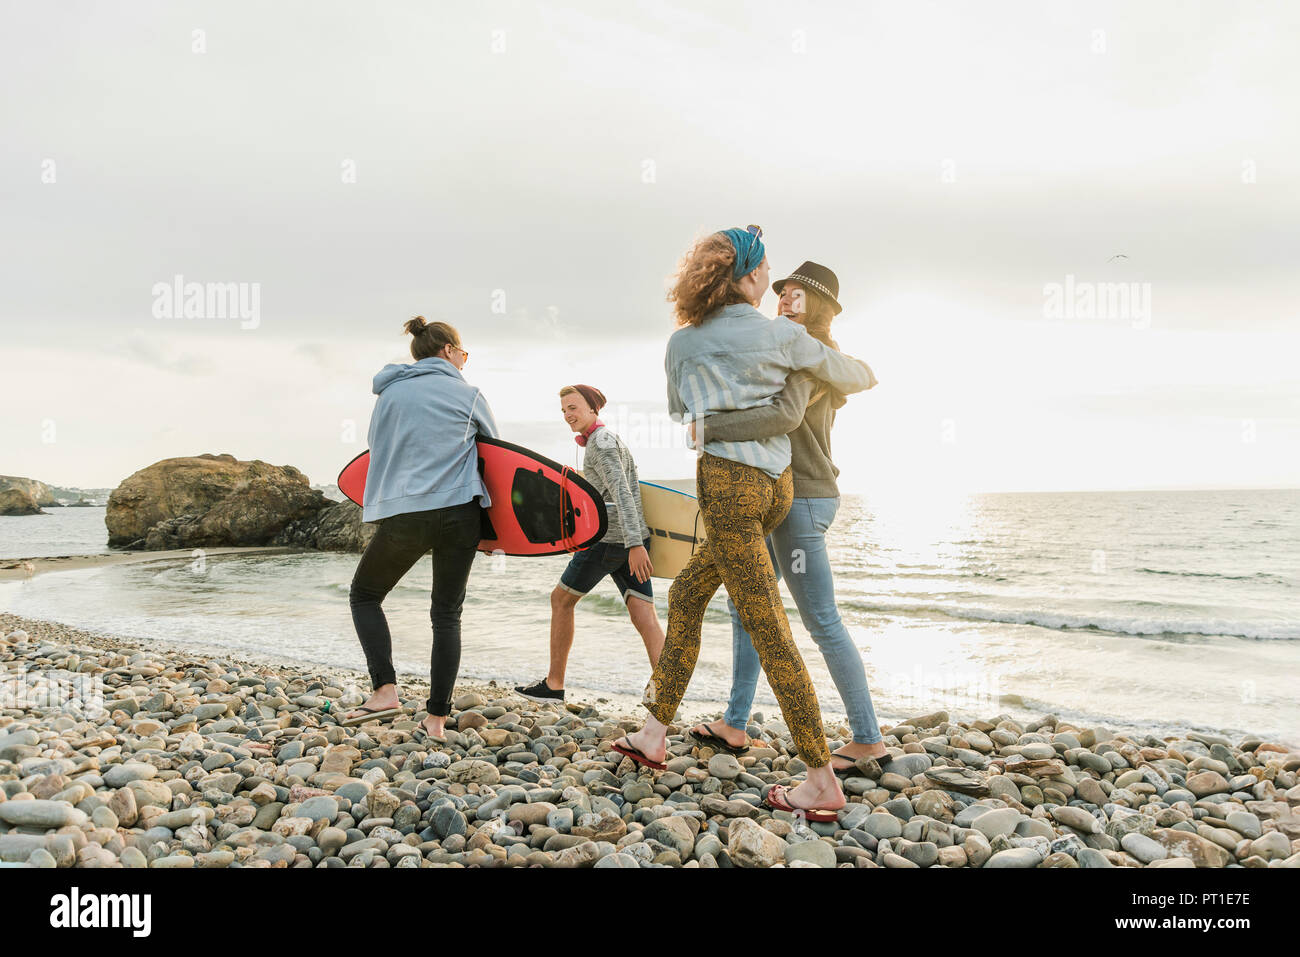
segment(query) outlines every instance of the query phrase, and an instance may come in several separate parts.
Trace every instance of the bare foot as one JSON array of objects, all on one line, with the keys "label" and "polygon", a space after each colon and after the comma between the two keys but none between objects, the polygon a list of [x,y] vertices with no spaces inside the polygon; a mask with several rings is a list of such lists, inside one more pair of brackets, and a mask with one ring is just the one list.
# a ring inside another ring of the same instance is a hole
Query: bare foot
[{"label": "bare foot", "polygon": [[832,763],[833,770],[840,771],[854,765],[857,760],[865,758],[874,758],[883,762],[890,756],[888,750],[882,741],[871,744],[864,744],[852,742],[831,753],[833,758],[840,758],[844,760],[839,764]]},{"label": "bare foot", "polygon": [[429,736],[435,738],[445,738],[445,728],[446,716],[441,716],[427,715],[420,724],[420,728]]},{"label": "bare foot", "polygon": [[395,685],[389,684],[376,689],[369,698],[361,707],[352,709],[345,714],[344,719],[352,719],[362,717],[368,712],[372,712],[400,707],[400,702]]},{"label": "bare foot", "polygon": [[645,727],[636,731],[625,734],[626,741],[650,760],[659,763],[665,762],[666,754],[666,737],[661,735],[657,737],[650,735]]},{"label": "bare foot", "polygon": [[838,810],[846,804],[846,798],[832,775],[832,783],[827,785],[815,780],[805,780],[796,787],[785,792],[785,796],[791,806],[807,810],[813,809],[822,810]]}]

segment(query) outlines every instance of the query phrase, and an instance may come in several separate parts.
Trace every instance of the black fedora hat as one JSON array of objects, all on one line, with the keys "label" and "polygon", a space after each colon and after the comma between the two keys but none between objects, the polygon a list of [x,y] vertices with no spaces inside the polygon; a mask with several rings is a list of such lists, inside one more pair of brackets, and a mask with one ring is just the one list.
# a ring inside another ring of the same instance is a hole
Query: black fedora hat
[{"label": "black fedora hat", "polygon": [[828,298],[832,304],[835,316],[841,312],[842,308],[838,301],[839,284],[835,273],[828,268],[815,262],[807,261],[786,278],[773,283],[772,288],[779,296],[786,282],[793,281]]}]

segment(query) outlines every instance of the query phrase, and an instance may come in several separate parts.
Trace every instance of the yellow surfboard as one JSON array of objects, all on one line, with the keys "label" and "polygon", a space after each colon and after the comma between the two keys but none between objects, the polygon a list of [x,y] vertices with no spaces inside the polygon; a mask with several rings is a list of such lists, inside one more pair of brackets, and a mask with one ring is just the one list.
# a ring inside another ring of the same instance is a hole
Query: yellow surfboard
[{"label": "yellow surfboard", "polygon": [[705,532],[696,497],[690,493],[654,483],[639,481],[644,518],[650,529],[649,556],[654,569],[654,577],[673,579],[679,574],[691,557],[705,542]]}]

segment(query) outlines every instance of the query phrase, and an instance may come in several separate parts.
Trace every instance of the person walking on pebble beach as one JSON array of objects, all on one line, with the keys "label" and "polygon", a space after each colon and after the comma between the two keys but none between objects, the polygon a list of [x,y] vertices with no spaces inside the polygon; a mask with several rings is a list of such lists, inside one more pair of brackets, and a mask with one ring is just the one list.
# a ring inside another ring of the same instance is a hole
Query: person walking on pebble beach
[{"label": "person walking on pebble beach", "polygon": [[574,554],[551,595],[550,664],[549,674],[532,685],[515,687],[517,692],[537,702],[563,701],[567,663],[574,637],[574,608],[607,574],[621,593],[631,620],[643,640],[652,669],[657,663],[665,638],[657,616],[650,578],[654,571],[648,553],[650,530],[644,519],[636,464],[623,441],[597,417],[607,400],[601,391],[587,384],[566,386],[560,390],[561,412],[579,444],[584,448],[582,475],[600,492],[607,509],[608,529],[602,540]]},{"label": "person walking on pebble beach", "polygon": [[[751,638],[807,771],[806,780],[791,791],[775,784],[765,795],[770,807],[804,813],[809,820],[832,820],[846,799],[832,770],[816,694],[788,624],[765,537],[786,517],[793,495],[789,437],[781,435],[759,440],[706,442],[697,461],[697,493],[707,539],[670,586],[668,627],[664,649],[642,699],[651,715],[644,726],[612,744],[613,749],[652,769],[664,768],[667,727],[681,702],[698,657],[705,607],[724,582]],[[715,233],[697,242],[683,259],[670,296],[679,327],[669,340],[665,361],[669,413],[695,421],[710,414],[768,404],[784,387],[789,374],[804,368],[845,395],[869,387],[873,378],[867,366],[812,338],[802,326],[785,318],[770,320],[756,309],[768,287],[769,267],[758,226]]]},{"label": "person walking on pebble beach", "polygon": [[[691,425],[692,438],[698,445],[711,441],[742,441],[788,434],[791,442],[794,498],[789,513],[768,539],[768,549],[778,578],[785,577],[804,625],[820,649],[847,713],[854,739],[830,755],[836,774],[856,769],[856,761],[869,757],[883,762],[888,755],[874,709],[860,653],[839,615],[825,537],[839,506],[838,471],[830,456],[830,432],[837,411],[847,398],[803,371],[793,374],[771,404],[711,415]],[[746,752],[749,740],[747,730],[761,662],[733,601],[729,600],[733,634],[733,672],[728,708],[722,719],[697,725],[690,732],[703,744],[738,754]],[[838,349],[829,332],[832,319],[841,312],[838,277],[831,269],[810,260],[771,287],[779,297],[778,314],[799,323],[817,340]],[[873,374],[868,389],[877,384]]]},{"label": "person walking on pebble beach", "polygon": [[380,526],[361,557],[352,582],[349,597],[353,621],[366,659],[374,693],[363,705],[344,716],[342,723],[348,725],[401,714],[389,628],[382,607],[384,598],[413,565],[432,550],[431,624],[433,637],[427,712],[419,730],[432,737],[443,737],[461,654],[461,613],[467,581],[481,535],[481,511],[492,503],[477,468],[477,436],[497,437],[498,430],[486,398],[463,378],[462,370],[469,356],[455,327],[418,316],[405,323],[414,364],[388,364],[374,377],[373,390],[377,397],[369,428],[370,463],[364,495],[363,520]]}]

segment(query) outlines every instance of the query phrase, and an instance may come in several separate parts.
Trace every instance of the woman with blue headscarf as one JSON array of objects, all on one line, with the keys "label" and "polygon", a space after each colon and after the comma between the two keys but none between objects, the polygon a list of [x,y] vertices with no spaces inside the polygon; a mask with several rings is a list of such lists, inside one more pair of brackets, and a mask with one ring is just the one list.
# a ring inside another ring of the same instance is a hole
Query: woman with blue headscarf
[{"label": "woman with blue headscarf", "polygon": [[[808,773],[806,780],[790,792],[780,785],[771,787],[766,799],[773,808],[804,813],[809,821],[833,821],[846,800],[832,769],[816,694],[792,635],[765,538],[785,517],[792,503],[791,446],[786,434],[757,439],[705,442],[697,462],[697,492],[707,540],[673,582],[669,592],[669,620],[664,647],[642,700],[652,715],[643,728],[615,742],[613,749],[650,768],[661,769],[666,755],[666,731],[682,699],[698,657],[705,607],[723,583],[753,644]],[[805,370],[845,395],[862,391],[875,381],[866,365],[811,337],[801,325],[786,318],[769,319],[756,309],[768,287],[769,269],[759,227],[728,229],[699,240],[683,259],[670,294],[679,327],[669,340],[665,362],[669,410],[678,420],[694,421],[712,414],[771,404],[792,372]]]}]

